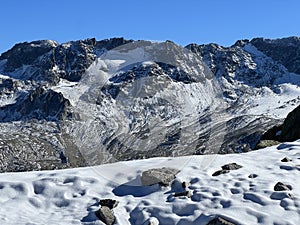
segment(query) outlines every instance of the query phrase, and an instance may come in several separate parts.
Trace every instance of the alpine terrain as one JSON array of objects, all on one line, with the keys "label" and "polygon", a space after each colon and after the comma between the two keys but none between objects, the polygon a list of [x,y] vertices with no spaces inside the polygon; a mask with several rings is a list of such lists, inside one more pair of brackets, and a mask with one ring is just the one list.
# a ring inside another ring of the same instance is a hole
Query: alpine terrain
[{"label": "alpine terrain", "polygon": [[[62,44],[48,40],[20,43],[0,56],[0,172],[49,169],[88,166],[127,160],[164,156],[181,156],[220,153],[238,153],[247,152],[255,149],[265,131],[276,126],[280,127],[288,113],[298,106],[300,101],[300,38],[294,37],[274,40],[259,38],[248,40],[240,40],[230,47],[223,47],[216,44],[179,46],[171,41],[159,42],[126,40],[122,38],[116,38],[99,41],[92,39],[73,41]],[[283,141],[284,130],[278,128],[274,135],[276,140]]]}]

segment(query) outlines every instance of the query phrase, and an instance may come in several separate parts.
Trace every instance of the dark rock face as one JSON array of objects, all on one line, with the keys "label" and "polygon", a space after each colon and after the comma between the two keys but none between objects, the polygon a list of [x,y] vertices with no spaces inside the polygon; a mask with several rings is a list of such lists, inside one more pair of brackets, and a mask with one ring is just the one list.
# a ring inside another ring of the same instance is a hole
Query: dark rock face
[{"label": "dark rock face", "polygon": [[294,141],[300,138],[300,106],[298,106],[298,107],[288,114],[287,118],[286,118],[282,127],[282,131],[279,137],[279,140],[282,141]]},{"label": "dark rock face", "polygon": [[20,67],[24,65],[30,65],[32,64],[41,56],[57,47],[59,45],[55,42],[51,41],[45,41],[35,41],[28,43],[28,42],[17,44],[11,49],[4,53],[0,56],[0,60],[7,60],[6,66],[5,67],[5,71],[10,72],[14,71],[15,69]]},{"label": "dark rock face", "polygon": [[[19,120],[34,119],[54,121],[66,118],[71,116],[71,112],[68,110],[70,106],[69,100],[65,99],[61,93],[58,93],[50,89],[46,89],[42,87],[39,87],[33,91],[23,100],[21,98],[20,102],[15,105],[10,105],[0,108],[2,109],[2,113],[0,117],[1,121]],[[15,113],[12,117],[11,113],[13,110]]]},{"label": "dark rock face", "polygon": [[110,38],[112,39],[107,39],[99,41],[98,40],[95,44],[95,48],[99,50],[100,52],[104,49],[106,50],[110,50],[117,47],[133,42],[133,40],[127,40],[123,38]]},{"label": "dark rock face", "polygon": [[280,142],[293,141],[300,139],[300,106],[298,106],[292,111],[288,114],[283,124],[276,126],[273,127],[269,129],[262,135],[261,139],[258,143],[255,148],[257,149],[279,144]]},{"label": "dark rock face", "polygon": [[41,87],[40,87],[30,94],[28,98],[24,101],[20,108],[20,111],[23,116],[28,116],[39,119],[49,119],[54,118],[63,119],[63,117],[70,116],[70,115],[66,110],[70,105],[70,104],[69,100],[65,99],[61,93],[58,93],[49,89],[47,90]]},{"label": "dark rock face", "polygon": [[252,40],[251,41],[252,46],[253,45],[259,50],[276,61],[280,63],[286,67],[289,71],[295,73],[300,74],[300,66],[299,68],[300,60],[300,38],[298,37],[288,37],[290,38],[285,38],[272,40],[268,39],[260,38],[256,38]]}]

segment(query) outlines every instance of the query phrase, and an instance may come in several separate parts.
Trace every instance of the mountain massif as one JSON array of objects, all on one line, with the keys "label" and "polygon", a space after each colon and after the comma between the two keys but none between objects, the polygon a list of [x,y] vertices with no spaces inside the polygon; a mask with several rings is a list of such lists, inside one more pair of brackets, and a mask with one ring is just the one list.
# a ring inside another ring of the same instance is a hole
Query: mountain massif
[{"label": "mountain massif", "polygon": [[[63,168],[93,165],[111,162],[160,156],[176,156],[200,154],[244,152],[253,150],[265,132],[270,128],[279,127],[273,135],[273,139],[282,140],[288,125],[282,125],[284,118],[300,103],[300,37],[290,37],[274,40],[259,38],[238,41],[230,47],[225,47],[215,44],[179,46],[171,41],[159,42],[126,40],[122,38],[116,38],[99,41],[92,39],[73,41],[62,44],[48,40],[20,43],[0,55],[0,172]],[[297,123],[291,122],[291,126],[300,127]],[[297,134],[288,140],[295,139]]]}]

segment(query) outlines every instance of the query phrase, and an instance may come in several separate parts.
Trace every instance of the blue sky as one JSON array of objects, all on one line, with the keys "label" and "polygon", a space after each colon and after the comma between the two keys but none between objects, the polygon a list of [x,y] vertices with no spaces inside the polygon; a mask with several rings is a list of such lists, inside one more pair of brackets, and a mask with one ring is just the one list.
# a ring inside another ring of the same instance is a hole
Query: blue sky
[{"label": "blue sky", "polygon": [[237,39],[250,39],[254,37],[279,38],[289,36],[300,36],[299,26],[300,22],[300,0],[254,0],[250,1],[232,0],[178,0],[128,1],[76,0],[9,0],[0,2],[0,19],[1,23],[0,36],[0,53],[6,51],[16,43],[42,39],[52,39],[61,43],[67,41],[95,37],[99,40],[107,38],[123,36],[128,39],[171,40],[182,45],[193,43],[201,44],[214,42],[226,46],[232,45]]}]

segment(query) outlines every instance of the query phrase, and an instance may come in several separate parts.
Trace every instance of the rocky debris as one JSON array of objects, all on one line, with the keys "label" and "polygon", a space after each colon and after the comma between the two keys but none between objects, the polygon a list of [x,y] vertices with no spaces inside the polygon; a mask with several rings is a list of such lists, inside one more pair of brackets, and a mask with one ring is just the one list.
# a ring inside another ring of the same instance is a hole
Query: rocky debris
[{"label": "rocky debris", "polygon": [[274,191],[291,191],[292,189],[293,188],[289,185],[287,185],[281,182],[278,182],[274,187]]},{"label": "rocky debris", "polygon": [[291,162],[293,160],[287,157],[284,158],[280,161],[283,162]]},{"label": "rocky debris", "polygon": [[109,225],[113,225],[115,223],[116,219],[116,218],[113,212],[110,208],[106,206],[102,206],[99,210],[95,212],[95,213],[99,220],[101,220],[104,224]]},{"label": "rocky debris", "polygon": [[236,225],[236,224],[220,216],[218,216],[212,220],[208,223],[206,224],[209,225]]},{"label": "rocky debris", "polygon": [[102,199],[101,201],[100,199],[99,205],[100,203],[101,207],[105,206],[111,209],[116,208],[118,206],[119,202],[119,201],[111,199]]},{"label": "rocky debris", "polygon": [[223,171],[224,170],[236,170],[242,168],[242,166],[236,163],[230,163],[225,165],[224,165],[221,167]]},{"label": "rocky debris", "polygon": [[190,198],[192,195],[191,191],[187,190],[189,191],[177,192],[176,194],[175,192],[173,196],[176,197],[186,197]]},{"label": "rocky debris", "polygon": [[230,170],[225,170],[221,169],[223,170],[219,170],[213,173],[212,176],[218,176],[222,174],[225,174],[230,172]]},{"label": "rocky debris", "polygon": [[168,186],[172,180],[174,180],[176,176],[176,174],[180,172],[179,170],[172,168],[168,168],[165,167],[161,168],[156,168],[147,170],[142,173],[141,181],[143,186],[147,186],[157,184],[164,186]]},{"label": "rocky debris", "polygon": [[258,177],[258,175],[256,174],[251,174],[247,177],[252,179]]}]

